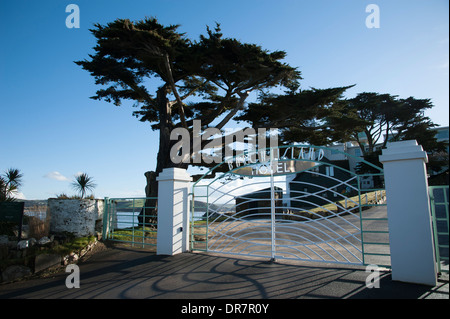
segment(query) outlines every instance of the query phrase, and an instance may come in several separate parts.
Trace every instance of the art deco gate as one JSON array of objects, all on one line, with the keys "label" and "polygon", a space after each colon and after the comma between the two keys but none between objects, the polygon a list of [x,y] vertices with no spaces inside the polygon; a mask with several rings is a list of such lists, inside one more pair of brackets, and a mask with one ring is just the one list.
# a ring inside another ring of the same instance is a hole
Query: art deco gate
[{"label": "art deco gate", "polygon": [[365,164],[372,170],[370,174],[358,175],[350,170],[347,163],[329,161],[325,156],[329,150],[321,147],[295,145],[283,147],[238,157],[218,165],[193,185],[191,243],[192,249],[220,253],[264,257],[275,259],[289,259],[353,264],[367,264],[372,263],[389,266],[389,249],[386,211],[384,202],[385,194],[382,187],[383,171],[369,163]]}]

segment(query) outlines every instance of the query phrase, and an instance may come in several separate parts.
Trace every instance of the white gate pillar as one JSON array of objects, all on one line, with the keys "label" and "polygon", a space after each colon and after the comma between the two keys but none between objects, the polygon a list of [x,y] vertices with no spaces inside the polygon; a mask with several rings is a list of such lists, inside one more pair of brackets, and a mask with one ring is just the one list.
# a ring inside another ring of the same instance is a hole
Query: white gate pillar
[{"label": "white gate pillar", "polygon": [[158,184],[158,208],[157,251],[157,255],[173,255],[184,252],[189,250],[189,183],[193,180],[185,169],[177,168],[166,168],[161,172],[157,178]]},{"label": "white gate pillar", "polygon": [[392,272],[392,280],[436,286],[437,282],[437,277],[429,199],[426,166],[428,160],[426,152],[422,148],[415,140],[388,143],[379,159],[383,164],[386,190],[390,248]]}]

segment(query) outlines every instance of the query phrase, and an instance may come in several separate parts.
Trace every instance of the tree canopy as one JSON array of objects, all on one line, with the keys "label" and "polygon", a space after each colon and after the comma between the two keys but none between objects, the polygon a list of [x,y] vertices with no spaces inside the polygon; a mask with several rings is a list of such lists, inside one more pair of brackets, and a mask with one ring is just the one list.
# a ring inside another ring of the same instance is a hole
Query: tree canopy
[{"label": "tree canopy", "polygon": [[[183,127],[192,131],[193,120],[200,120],[203,128],[210,126],[221,129],[244,107],[250,91],[261,91],[275,87],[283,87],[287,90],[293,90],[299,86],[300,72],[282,61],[287,54],[283,51],[270,52],[254,44],[243,43],[233,38],[224,38],[219,25],[212,31],[208,26],[206,35],[202,35],[198,41],[189,40],[185,34],[178,32],[179,25],[163,26],[154,17],[134,22],[119,19],[104,26],[97,23],[91,31],[96,38],[95,54],[89,55],[90,59],[75,62],[97,79],[95,83],[104,86],[91,98],[110,102],[120,106],[123,100],[133,100],[135,106],[141,108],[133,113],[141,120],[152,123],[152,128],[160,131],[160,146],[158,157],[157,172],[172,165],[168,157],[170,148],[174,143],[169,140],[170,131],[177,127]],[[188,100],[195,95],[201,100]],[[220,117],[222,120],[212,123]]]},{"label": "tree canopy", "polygon": [[356,130],[361,130],[363,125],[367,123],[350,113],[346,114],[346,104],[343,99],[343,93],[352,86],[336,87],[338,88],[299,90],[279,95],[271,94],[267,94],[261,97],[257,103],[251,103],[248,107],[237,119],[249,122],[253,127],[278,128],[280,133],[280,142],[285,143],[300,142],[315,145],[328,145],[334,142],[339,142],[346,141],[352,134]]},{"label": "tree canopy", "polygon": [[[322,145],[356,139],[366,155],[374,151],[374,146],[384,136],[400,139],[425,136],[422,131],[434,125],[422,113],[431,106],[430,100],[402,99],[386,94],[362,93],[352,99],[344,99],[343,94],[350,86],[322,89],[300,89],[301,71],[284,62],[286,51],[269,51],[256,44],[245,43],[234,38],[225,38],[218,23],[213,30],[207,26],[205,34],[196,39],[190,39],[186,34],[179,31],[180,25],[163,26],[155,17],[136,21],[118,19],[105,25],[97,24],[90,30],[96,39],[95,52],[87,59],[75,62],[93,76],[100,87],[92,98],[106,101],[118,106],[125,101],[132,101],[137,110],[132,113],[141,121],[149,122],[152,128],[159,131],[159,146],[155,171],[147,173],[147,197],[154,197],[157,193],[156,176],[166,167],[186,167],[190,164],[185,162],[174,163],[170,157],[173,146],[178,147],[177,141],[171,140],[171,132],[178,127],[188,130],[192,141],[195,120],[201,120],[201,129],[214,128],[223,132],[224,126],[232,120],[244,121],[254,128],[278,128],[283,143],[298,142]],[[259,93],[259,100],[249,103],[248,99],[250,92]],[[368,145],[363,145],[359,138],[360,131],[365,133]],[[203,160],[194,164],[200,166],[212,166]],[[194,148],[190,147],[190,156],[195,159]],[[274,87],[282,94],[273,94]],[[229,147],[221,143],[222,148]]]},{"label": "tree canopy", "polygon": [[437,142],[434,131],[430,130],[438,125],[433,123],[429,117],[425,116],[425,111],[434,107],[430,99],[417,99],[410,97],[404,99],[388,94],[382,94],[371,92],[364,92],[359,94],[354,98],[347,100],[347,108],[353,115],[366,122],[361,131],[354,130],[353,138],[359,145],[364,155],[368,155],[374,152],[377,144],[382,148],[386,147],[387,142],[391,142],[403,140],[414,139],[429,152],[438,152],[445,149],[445,143]]}]

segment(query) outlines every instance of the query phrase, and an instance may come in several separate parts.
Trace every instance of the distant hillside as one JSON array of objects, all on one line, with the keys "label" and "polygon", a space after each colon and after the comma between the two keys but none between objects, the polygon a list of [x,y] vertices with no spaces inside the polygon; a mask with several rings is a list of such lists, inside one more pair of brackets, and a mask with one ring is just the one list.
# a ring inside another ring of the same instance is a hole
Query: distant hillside
[{"label": "distant hillside", "polygon": [[[209,208],[215,211],[219,211],[224,212],[231,210],[234,205],[234,203],[232,204],[224,204],[226,205],[218,204],[211,204],[210,203]],[[199,201],[195,201],[194,206],[195,204],[195,210],[198,211],[206,211],[207,203],[205,202]]]},{"label": "distant hillside", "polygon": [[116,206],[116,210],[122,212],[131,212],[135,211],[136,212],[140,212],[141,208],[144,206],[145,200],[143,199],[136,199],[134,200],[115,200]]}]

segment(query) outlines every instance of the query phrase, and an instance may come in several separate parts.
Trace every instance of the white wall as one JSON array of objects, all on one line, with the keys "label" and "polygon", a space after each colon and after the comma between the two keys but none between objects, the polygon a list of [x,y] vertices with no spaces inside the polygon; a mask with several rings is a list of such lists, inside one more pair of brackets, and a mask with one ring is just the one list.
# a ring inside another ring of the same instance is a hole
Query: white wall
[{"label": "white wall", "polygon": [[102,224],[104,205],[104,199],[48,199],[48,212],[50,215],[50,231],[56,233],[66,232],[74,234],[77,237],[83,237],[90,236],[102,231]]}]

